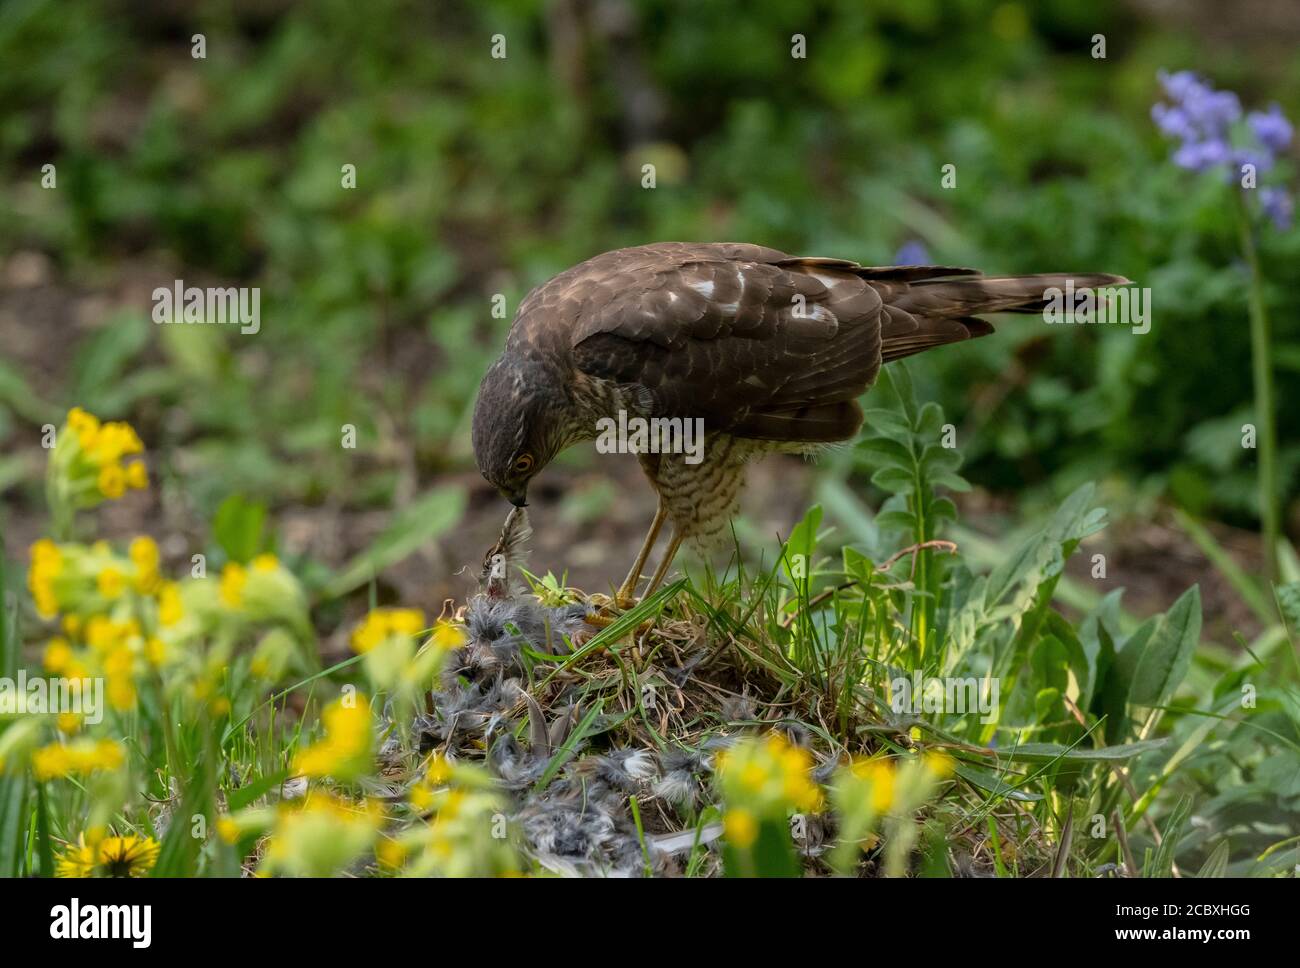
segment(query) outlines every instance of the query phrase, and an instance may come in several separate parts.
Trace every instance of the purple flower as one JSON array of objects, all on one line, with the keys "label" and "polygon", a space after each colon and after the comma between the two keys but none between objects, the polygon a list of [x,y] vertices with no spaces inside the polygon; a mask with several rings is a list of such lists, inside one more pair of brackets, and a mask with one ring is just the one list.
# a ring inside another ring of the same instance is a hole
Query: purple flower
[{"label": "purple flower", "polygon": [[1270,152],[1281,153],[1287,149],[1293,136],[1293,126],[1283,114],[1279,105],[1272,104],[1268,112],[1251,112],[1247,117],[1248,123],[1256,139]]},{"label": "purple flower", "polygon": [[1173,161],[1177,165],[1188,170],[1200,172],[1225,163],[1231,158],[1231,152],[1226,142],[1221,140],[1195,142],[1186,142],[1174,152]]},{"label": "purple flower", "polygon": [[1203,92],[1206,88],[1194,72],[1190,71],[1180,71],[1172,75],[1162,70],[1156,74],[1168,97],[1176,101],[1181,101],[1197,93]]},{"label": "purple flower", "polygon": [[1232,169],[1229,180],[1233,180],[1242,173],[1242,167],[1248,164],[1253,165],[1257,173],[1269,171],[1274,167],[1275,159],[1273,155],[1266,150],[1250,148],[1231,150],[1230,157]]},{"label": "purple flower", "polygon": [[1237,95],[1229,91],[1216,91],[1208,89],[1198,95],[1187,99],[1182,104],[1194,123],[1200,124],[1208,133],[1226,133],[1226,128],[1241,117],[1241,106]]},{"label": "purple flower", "polygon": [[[1294,135],[1293,126],[1275,103],[1266,112],[1254,111],[1246,116],[1246,125],[1254,139],[1250,145],[1234,144],[1233,132],[1241,133],[1241,103],[1232,91],[1218,91],[1190,70],[1171,74],[1161,71],[1157,75],[1170,104],[1155,103],[1150,114],[1161,133],[1179,142],[1172,154],[1173,164],[1196,173],[1220,167],[1230,184],[1241,177],[1243,166],[1251,165],[1257,174],[1269,171],[1275,166],[1278,154],[1286,150]],[[1294,200],[1284,189],[1269,187],[1260,189],[1261,210],[1281,230],[1290,226],[1294,213]]]},{"label": "purple flower", "polygon": [[1184,141],[1195,140],[1198,136],[1197,130],[1186,113],[1181,108],[1173,107],[1158,101],[1152,108],[1151,115],[1157,126],[1163,134]]},{"label": "purple flower", "polygon": [[1262,210],[1280,232],[1290,228],[1294,214],[1294,199],[1283,189],[1268,187],[1260,190],[1259,196]]},{"label": "purple flower", "polygon": [[895,256],[893,264],[897,266],[924,265],[931,263],[931,258],[925,245],[917,240],[909,240],[900,247]]}]

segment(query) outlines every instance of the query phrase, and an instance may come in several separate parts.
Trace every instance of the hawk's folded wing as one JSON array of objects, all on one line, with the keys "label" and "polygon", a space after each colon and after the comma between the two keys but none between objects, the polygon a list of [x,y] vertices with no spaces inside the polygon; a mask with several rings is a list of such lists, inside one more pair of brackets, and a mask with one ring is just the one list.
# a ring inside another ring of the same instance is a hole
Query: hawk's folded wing
[{"label": "hawk's folded wing", "polygon": [[[862,414],[855,401],[875,380],[883,361],[990,331],[984,322],[951,316],[912,314],[907,301],[918,281],[974,275],[972,270],[943,267],[863,267],[845,260],[791,257],[764,247],[735,244],[697,245],[670,243],[612,252],[587,263],[567,279],[557,301],[571,308],[571,344],[577,365],[586,374],[645,391],[655,415],[704,418],[706,428],[754,438],[812,443],[846,439],[858,429]],[[935,310],[913,296],[918,310]]]}]

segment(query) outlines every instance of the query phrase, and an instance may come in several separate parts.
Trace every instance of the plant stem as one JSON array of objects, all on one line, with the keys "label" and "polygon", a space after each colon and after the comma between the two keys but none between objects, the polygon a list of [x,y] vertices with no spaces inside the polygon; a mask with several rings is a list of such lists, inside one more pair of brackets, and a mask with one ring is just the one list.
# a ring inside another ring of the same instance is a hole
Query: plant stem
[{"label": "plant stem", "polygon": [[1257,433],[1260,510],[1264,545],[1265,575],[1270,583],[1278,579],[1278,550],[1280,534],[1280,513],[1277,489],[1276,428],[1269,324],[1263,296],[1262,277],[1254,236],[1244,194],[1240,190],[1237,194],[1238,218],[1242,249],[1250,275],[1248,298],[1252,352],[1252,375],[1254,387],[1254,404]]}]

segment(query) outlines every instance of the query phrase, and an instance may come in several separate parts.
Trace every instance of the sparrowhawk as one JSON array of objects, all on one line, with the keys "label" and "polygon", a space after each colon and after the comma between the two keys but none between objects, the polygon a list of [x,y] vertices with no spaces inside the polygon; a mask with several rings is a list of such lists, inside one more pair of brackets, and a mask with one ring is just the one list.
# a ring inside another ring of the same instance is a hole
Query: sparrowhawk
[{"label": "sparrowhawk", "polygon": [[658,586],[684,539],[705,550],[726,539],[748,459],[770,452],[808,453],[855,435],[864,417],[857,400],[873,383],[884,364],[931,348],[988,334],[994,330],[979,314],[1042,311],[1046,290],[1073,282],[1076,290],[1123,284],[1128,280],[1105,274],[986,277],[973,269],[938,266],[871,267],[840,259],[796,257],[754,244],[669,242],[606,252],[565,271],[532,291],[519,306],[503,352],[482,380],[473,418],[473,447],[481,474],[516,506],[525,506],[527,485],[559,452],[578,441],[594,439],[603,418],[701,418],[705,431],[703,459],[694,464],[679,453],[639,453],[639,460],[659,498],[654,522],[616,599],[630,601],[663,523],[672,522],[672,538],[646,592]]}]

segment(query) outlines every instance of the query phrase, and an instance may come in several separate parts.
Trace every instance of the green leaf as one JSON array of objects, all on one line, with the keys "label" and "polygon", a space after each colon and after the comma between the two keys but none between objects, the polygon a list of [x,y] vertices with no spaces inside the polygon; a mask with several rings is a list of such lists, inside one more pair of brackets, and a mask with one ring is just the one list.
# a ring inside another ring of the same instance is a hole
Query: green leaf
[{"label": "green leaf", "polygon": [[[870,432],[895,440],[911,438],[911,427],[904,417],[895,411],[883,408],[874,408],[865,410],[863,426]],[[878,438],[868,438],[873,440]]]},{"label": "green leaf", "polygon": [[896,494],[909,492],[913,488],[915,481],[913,472],[902,468],[892,467],[885,467],[875,471],[871,478],[872,484],[888,492]]},{"label": "green leaf", "polygon": [[255,780],[246,783],[228,794],[228,812],[234,812],[242,809],[281,785],[290,775],[289,770],[282,770],[271,774],[259,777]]},{"label": "green leaf", "polygon": [[213,536],[231,561],[246,563],[262,550],[266,511],[265,505],[260,502],[251,501],[237,494],[226,498],[217,509],[213,524]]},{"label": "green leaf", "polygon": [[955,773],[977,787],[996,796],[1027,802],[1042,800],[1044,795],[1018,789],[1008,784],[992,772],[966,764],[960,763],[955,766]]},{"label": "green leaf", "polygon": [[1167,702],[1184,678],[1199,640],[1202,622],[1202,616],[1199,586],[1194,585],[1178,599],[1161,620],[1141,656],[1135,671],[1129,695],[1129,705],[1146,706],[1160,706]]},{"label": "green leaf", "polygon": [[1159,748],[1168,741],[1164,738],[1096,748],[1071,747],[1050,743],[1029,743],[1013,748],[995,750],[999,759],[1044,763],[1056,761],[1085,763],[1096,762],[1124,762],[1134,757]]},{"label": "green leaf", "polygon": [[[792,581],[805,582],[811,574],[813,558],[817,543],[818,532],[823,516],[822,505],[816,504],[809,508],[802,519],[792,530],[789,538],[786,543],[782,563],[787,575]],[[802,576],[797,578],[792,572],[796,560],[802,558]]]},{"label": "green leaf", "polygon": [[1101,688],[1102,712],[1106,719],[1105,734],[1106,741],[1112,743],[1121,741],[1129,735],[1130,723],[1128,713],[1129,699],[1136,670],[1143,654],[1158,624],[1159,618],[1152,617],[1139,626],[1119,647]]},{"label": "green leaf", "polygon": [[1196,875],[1197,879],[1206,878],[1224,878],[1227,869],[1230,852],[1229,843],[1226,838],[1221,840],[1212,851]]},{"label": "green leaf", "polygon": [[913,455],[905,444],[893,439],[882,437],[875,437],[862,441],[858,446],[859,451],[869,464],[901,468],[909,471],[913,463]]},{"label": "green leaf", "polygon": [[27,803],[28,782],[25,769],[23,772],[0,776],[0,877],[13,878],[19,876],[23,855],[22,847],[28,818]]}]

